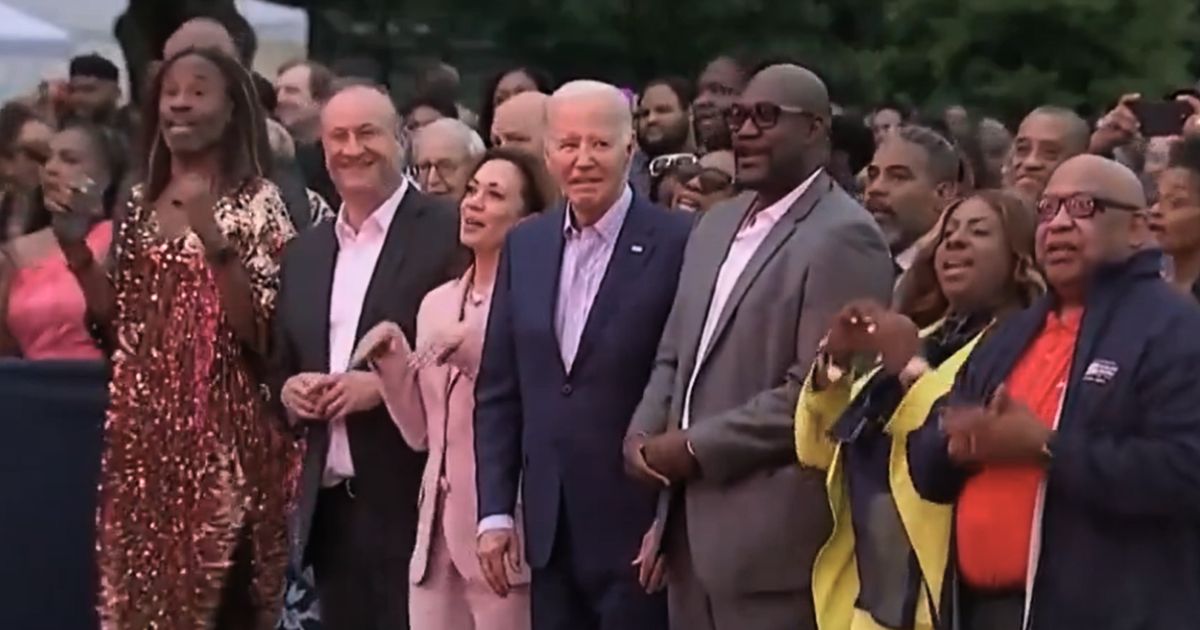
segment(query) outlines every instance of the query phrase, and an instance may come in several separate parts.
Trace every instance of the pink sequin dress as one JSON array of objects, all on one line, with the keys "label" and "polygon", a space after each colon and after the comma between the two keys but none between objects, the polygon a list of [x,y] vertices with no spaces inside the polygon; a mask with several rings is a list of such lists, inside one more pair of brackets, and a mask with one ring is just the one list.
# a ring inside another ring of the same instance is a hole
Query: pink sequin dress
[{"label": "pink sequin dress", "polygon": [[[128,220],[122,222],[115,237],[116,343],[100,483],[97,550],[100,573],[99,614],[105,630],[188,630],[212,628],[237,548],[249,549],[251,584],[234,587],[249,590],[258,616],[253,627],[270,628],[281,609],[287,553],[286,516],[298,470],[298,447],[267,403],[265,359],[241,345],[227,319],[221,296],[198,238],[192,233],[171,240],[161,237],[152,207],[139,188],[133,192]],[[254,180],[216,205],[216,221],[237,251],[250,280],[259,323],[268,323],[273,311],[282,249],[294,233],[276,186],[264,180]]]},{"label": "pink sequin dress", "polygon": [[[60,249],[56,249],[37,263],[16,270],[10,288],[6,325],[20,348],[22,358],[32,360],[101,360],[103,354],[88,330],[85,298],[77,280],[67,266],[65,257]],[[112,222],[106,221],[95,225],[87,237],[87,244],[98,259],[107,250],[112,237]]]}]

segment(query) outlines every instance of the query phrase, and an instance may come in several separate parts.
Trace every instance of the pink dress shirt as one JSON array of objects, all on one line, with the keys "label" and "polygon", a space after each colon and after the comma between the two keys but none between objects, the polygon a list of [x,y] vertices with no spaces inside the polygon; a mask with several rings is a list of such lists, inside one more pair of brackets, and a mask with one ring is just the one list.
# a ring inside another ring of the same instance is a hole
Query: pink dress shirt
[{"label": "pink dress shirt", "polygon": [[[446,363],[413,368],[407,361],[413,354],[406,341],[395,351],[377,360],[375,366],[383,384],[383,399],[406,442],[415,450],[428,449],[429,455],[422,479],[417,536],[410,568],[411,583],[420,585],[427,576],[434,536],[442,536],[455,568],[466,580],[484,583],[476,553],[477,494],[476,489],[473,421],[475,380],[478,370],[491,294],[473,295],[469,271],[464,277],[447,283],[430,292],[422,303],[417,318],[417,348],[423,347],[439,334],[439,328],[465,321],[467,331],[462,343]],[[509,576],[518,584],[528,582],[528,568],[523,566],[523,572]]]},{"label": "pink dress shirt", "polygon": [[[357,331],[367,291],[394,216],[408,188],[408,183],[405,179],[392,195],[364,221],[360,229],[356,231],[346,220],[344,207],[340,210],[334,228],[339,248],[336,259],[332,284],[329,318],[329,373],[334,374],[347,372],[356,341]],[[330,443],[322,482],[327,488],[355,475],[345,420],[330,421]]]},{"label": "pink dress shirt", "polygon": [[564,368],[570,373],[587,319],[615,248],[616,242],[632,202],[632,192],[627,184],[618,200],[595,224],[581,228],[576,226],[573,213],[569,207],[565,213],[564,240],[555,322]]},{"label": "pink dress shirt", "polygon": [[[74,275],[69,269],[60,249],[55,248],[50,254],[33,265],[16,270],[10,289],[7,324],[25,359],[34,360],[98,360],[105,357],[89,333],[86,322],[87,312],[85,297]],[[87,237],[87,245],[98,259],[109,249],[112,236],[112,221],[106,221],[95,225]]]},{"label": "pink dress shirt", "polygon": [[822,169],[817,169],[811,176],[788,194],[771,205],[748,215],[736,234],[719,271],[700,338],[698,357],[687,387],[680,427],[686,430],[690,425],[690,405],[692,391],[715,333],[716,325],[738,279],[755,253],[772,229],[800,198],[820,173]]}]

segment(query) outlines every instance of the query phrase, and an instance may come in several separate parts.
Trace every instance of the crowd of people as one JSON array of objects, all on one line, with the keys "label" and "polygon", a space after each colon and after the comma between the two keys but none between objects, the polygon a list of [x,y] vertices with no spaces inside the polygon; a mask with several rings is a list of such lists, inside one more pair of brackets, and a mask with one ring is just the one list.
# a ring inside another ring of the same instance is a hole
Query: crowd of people
[{"label": "crowd of people", "polygon": [[103,629],[725,630],[1190,629],[1200,615],[1200,339],[1200,93],[1170,94],[1183,113],[1171,134],[1141,133],[1140,95],[1126,95],[1094,124],[1055,104],[1036,105],[1014,130],[954,106],[927,120],[894,103],[860,113],[836,103],[820,76],[797,63],[716,57],[696,79],[654,78],[633,94],[586,78],[557,85],[533,66],[514,67],[489,82],[478,116],[459,101],[457,71],[440,63],[417,81],[419,92],[399,106],[387,87],[304,59],[284,65],[273,82],[249,71],[249,55],[218,21],[187,21],[165,45],[137,109],[122,102],[116,65],[94,54],[74,58],[63,98],[29,97],[0,108],[0,357],[111,362],[97,520],[98,612]]}]

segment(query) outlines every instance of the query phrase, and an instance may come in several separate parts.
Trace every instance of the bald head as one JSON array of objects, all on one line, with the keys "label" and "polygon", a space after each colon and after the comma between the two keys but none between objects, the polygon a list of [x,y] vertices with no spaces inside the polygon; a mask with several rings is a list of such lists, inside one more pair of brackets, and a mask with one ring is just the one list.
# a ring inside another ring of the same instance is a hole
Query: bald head
[{"label": "bald head", "polygon": [[220,22],[210,18],[194,18],[186,22],[178,28],[164,44],[163,53],[164,59],[169,59],[189,48],[214,48],[226,54],[235,59],[240,59],[239,51],[231,34]]},{"label": "bald head", "polygon": [[549,96],[538,92],[522,92],[503,102],[495,111],[491,132],[492,145],[499,147],[510,147],[526,152],[541,161],[544,150],[544,138],[546,130],[546,109]]},{"label": "bald head", "polygon": [[1055,170],[1046,187],[1045,194],[1049,196],[1064,197],[1076,195],[1089,195],[1137,208],[1145,208],[1146,202],[1144,187],[1135,173],[1125,166],[1113,160],[1090,154],[1083,154],[1066,160]]},{"label": "bald head", "polygon": [[813,72],[800,66],[789,64],[780,64],[767,67],[754,76],[747,88],[755,86],[774,95],[776,104],[801,108],[805,111],[827,120],[831,118],[831,106],[827,88],[822,80]]},{"label": "bald head", "polygon": [[1145,194],[1139,179],[1130,169],[1112,160],[1087,154],[1065,160],[1053,173],[1042,196],[1039,210],[1043,210],[1037,232],[1037,254],[1048,283],[1065,304],[1084,304],[1096,271],[1105,265],[1120,263],[1154,242],[1147,219]]}]

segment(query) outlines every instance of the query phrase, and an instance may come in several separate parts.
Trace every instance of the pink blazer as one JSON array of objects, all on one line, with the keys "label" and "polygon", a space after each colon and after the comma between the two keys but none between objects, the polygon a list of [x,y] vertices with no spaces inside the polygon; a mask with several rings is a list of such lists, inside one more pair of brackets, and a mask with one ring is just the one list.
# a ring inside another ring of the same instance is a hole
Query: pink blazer
[{"label": "pink blazer", "polygon": [[[463,343],[444,365],[433,364],[415,371],[406,364],[411,351],[405,343],[396,351],[376,361],[376,369],[382,381],[384,402],[407,443],[414,449],[428,449],[429,455],[420,492],[417,536],[410,567],[410,581],[420,585],[426,578],[432,535],[444,535],[454,566],[466,579],[484,583],[476,552],[478,515],[477,508],[473,422],[475,380],[478,370],[490,297],[479,306],[469,306],[464,298],[469,284],[465,276],[432,290],[422,302],[417,319],[417,348],[422,347],[440,326],[458,322],[463,315],[469,327]],[[514,584],[529,583],[529,568],[522,557],[522,572],[509,576]],[[522,536],[521,516],[518,508],[516,530],[519,541]],[[436,513],[441,502],[442,514]]]}]

